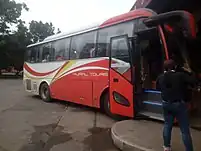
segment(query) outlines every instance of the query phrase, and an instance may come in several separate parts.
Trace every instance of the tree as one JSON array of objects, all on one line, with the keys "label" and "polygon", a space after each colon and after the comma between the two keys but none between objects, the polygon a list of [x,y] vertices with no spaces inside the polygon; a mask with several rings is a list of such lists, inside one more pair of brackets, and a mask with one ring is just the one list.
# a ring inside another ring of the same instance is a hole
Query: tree
[{"label": "tree", "polygon": [[36,22],[38,21],[33,21],[33,19],[30,23],[29,27],[30,33],[31,33],[33,42],[38,42],[43,40],[47,37],[52,35],[55,34],[55,28],[51,22],[49,23],[43,23],[42,21]]},{"label": "tree", "polygon": [[[21,14],[22,10],[24,9],[28,11],[28,8],[25,3],[17,3],[13,0],[0,0],[0,69],[2,68],[6,68],[9,66],[14,66],[19,70],[21,70],[23,65],[24,58],[24,54],[26,49],[26,46],[32,43],[36,42],[41,41],[48,36],[53,35],[55,32],[55,28],[52,23],[43,23],[42,21],[36,22],[38,21],[31,21],[28,29],[27,26],[26,28],[25,22],[18,18],[22,15]],[[10,26],[15,26],[16,30],[11,32]],[[59,28],[56,32],[60,32]]]},{"label": "tree", "polygon": [[26,48],[26,46],[33,42],[31,42],[31,35],[29,32],[29,31],[26,26],[25,26],[23,21],[19,21],[19,22],[17,25],[17,29],[15,32],[5,35],[1,35],[1,38],[4,43],[1,44],[0,47],[0,68],[5,68],[8,66],[16,66],[14,67],[20,70],[22,67],[24,59],[24,55]]},{"label": "tree", "polygon": [[19,20],[18,20],[21,15],[21,13],[23,9],[28,10],[28,8],[25,3],[17,3],[13,0],[0,0],[0,33],[3,34],[7,34],[11,31],[9,29],[12,24],[17,24]]},{"label": "tree", "polygon": [[[25,3],[17,3],[13,0],[0,0],[0,68],[4,68],[9,65],[13,63],[11,58],[17,58],[15,54],[13,55],[12,56],[11,52],[17,52],[15,51],[19,49],[16,47],[20,42],[16,36],[16,33],[11,33],[10,27],[17,24],[21,24],[22,25],[23,23],[19,18],[21,15],[22,10],[24,9],[28,11],[28,8]],[[19,56],[23,56],[23,49],[22,49],[21,53],[15,53],[18,54],[22,54]]]},{"label": "tree", "polygon": [[14,32],[14,36],[15,36],[19,44],[19,46],[20,44],[22,48],[24,48],[28,45],[32,43],[31,38],[32,40],[32,36],[31,33],[30,33],[28,28],[25,26],[25,22],[20,20],[17,26],[17,31]]}]

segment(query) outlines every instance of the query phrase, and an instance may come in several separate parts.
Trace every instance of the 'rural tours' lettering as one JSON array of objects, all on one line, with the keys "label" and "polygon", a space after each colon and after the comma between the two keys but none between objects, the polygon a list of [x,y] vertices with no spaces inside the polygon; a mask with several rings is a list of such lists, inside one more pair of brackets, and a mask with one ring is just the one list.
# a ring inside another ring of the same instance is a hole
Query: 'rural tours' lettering
[{"label": "'rural tours' lettering", "polygon": [[86,73],[81,72],[77,73],[73,73],[73,75],[78,76],[90,76]]},{"label": "'rural tours' lettering", "polygon": [[108,76],[108,73],[107,72],[99,73],[92,72],[88,73],[81,72],[77,73],[73,73],[74,76],[85,76],[83,77],[91,76],[95,77],[104,76]]}]

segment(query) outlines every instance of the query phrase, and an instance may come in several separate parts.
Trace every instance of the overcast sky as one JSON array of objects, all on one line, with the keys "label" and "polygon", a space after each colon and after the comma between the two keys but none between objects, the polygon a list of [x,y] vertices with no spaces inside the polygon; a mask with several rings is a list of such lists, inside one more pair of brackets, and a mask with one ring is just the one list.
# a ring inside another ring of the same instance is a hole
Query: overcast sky
[{"label": "overcast sky", "polygon": [[84,26],[96,23],[103,20],[111,17],[117,15],[127,12],[130,10],[135,1],[136,0],[17,0],[15,1],[21,2],[25,2],[29,8],[29,12],[23,12],[21,18],[27,22],[27,23],[31,21],[32,20],[37,20],[37,21],[41,20],[44,22],[52,22],[55,27],[58,28],[63,32],[70,31],[68,30],[79,28],[80,26]]}]

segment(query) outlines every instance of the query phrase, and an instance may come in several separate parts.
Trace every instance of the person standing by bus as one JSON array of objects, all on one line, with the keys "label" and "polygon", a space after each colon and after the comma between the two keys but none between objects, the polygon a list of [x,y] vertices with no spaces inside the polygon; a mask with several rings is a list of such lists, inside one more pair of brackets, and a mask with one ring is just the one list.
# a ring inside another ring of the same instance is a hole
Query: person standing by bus
[{"label": "person standing by bus", "polygon": [[189,85],[193,86],[195,83],[195,79],[187,73],[175,71],[176,67],[176,65],[175,61],[170,59],[171,60],[166,60],[164,63],[164,73],[157,78],[156,86],[161,92],[161,96],[163,100],[162,105],[163,103],[164,120],[165,120],[163,132],[164,146],[164,151],[171,151],[171,133],[175,118],[177,119],[182,135],[183,142],[187,151],[193,151],[193,147],[192,140],[190,132],[188,116],[188,111],[185,92]]}]

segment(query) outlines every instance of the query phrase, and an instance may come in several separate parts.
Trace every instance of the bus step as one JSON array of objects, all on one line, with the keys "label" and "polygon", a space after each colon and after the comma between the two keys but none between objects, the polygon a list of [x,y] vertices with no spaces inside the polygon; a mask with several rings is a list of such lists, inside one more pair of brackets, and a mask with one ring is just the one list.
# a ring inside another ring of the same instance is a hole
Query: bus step
[{"label": "bus step", "polygon": [[162,101],[143,101],[144,104],[152,105],[157,106],[162,106]]},{"label": "bus step", "polygon": [[163,121],[164,121],[164,119],[163,114],[150,112],[146,111],[143,111],[139,112],[139,115],[141,115],[149,118],[158,120]]},{"label": "bus step", "polygon": [[163,113],[162,101],[154,101],[151,100],[147,101],[143,101],[142,106],[142,111],[146,111],[154,113],[161,114]]}]

